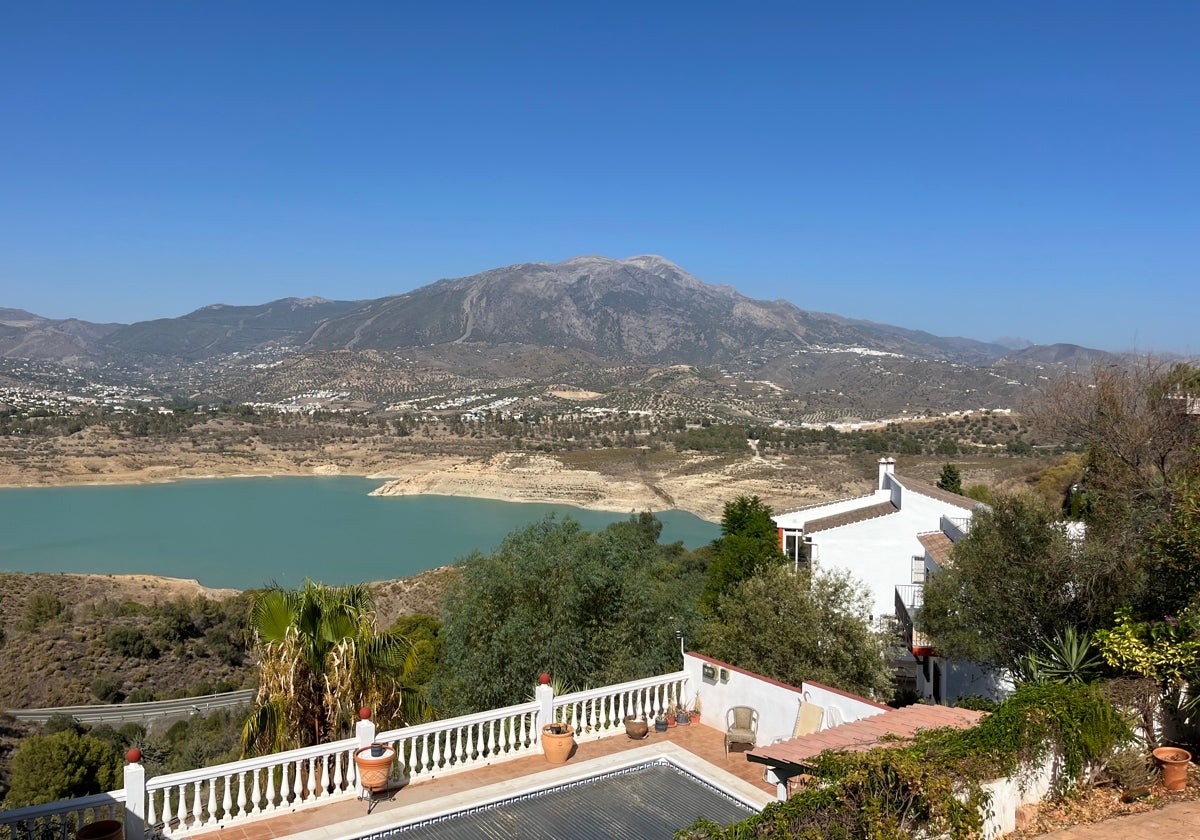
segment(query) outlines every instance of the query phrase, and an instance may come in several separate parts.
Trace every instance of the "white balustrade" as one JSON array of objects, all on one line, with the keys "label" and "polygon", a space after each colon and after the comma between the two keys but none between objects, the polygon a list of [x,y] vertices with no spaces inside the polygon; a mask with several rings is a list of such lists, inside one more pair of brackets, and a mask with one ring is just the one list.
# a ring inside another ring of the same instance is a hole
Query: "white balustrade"
[{"label": "white balustrade", "polygon": [[[353,756],[360,743],[355,738],[143,780],[145,801],[136,802],[141,782],[130,788],[136,798],[127,805],[125,790],[9,811],[0,811],[0,827],[7,827],[8,837],[0,833],[0,840],[70,840],[78,824],[99,819],[124,819],[127,826],[142,822],[147,836],[170,838],[358,795],[358,775]],[[397,759],[393,772],[407,784],[538,753],[542,705],[535,701],[499,709],[377,733],[375,741],[395,748]],[[580,739],[589,740],[622,733],[625,715],[652,716],[687,698],[688,674],[682,672],[553,697],[553,719],[573,721]],[[142,778],[140,764],[127,767],[126,784],[130,785],[131,773]],[[127,840],[143,840],[127,831]]]},{"label": "white balustrade", "polygon": [[537,749],[535,724],[538,711],[538,703],[531,702],[495,710],[397,729],[377,734],[376,741],[394,748],[399,759],[401,773],[407,782],[431,778],[512,759]]},{"label": "white balustrade", "polygon": [[247,818],[316,805],[342,797],[357,795],[353,756],[357,741],[346,740],[194,770],[155,777],[146,781],[146,824],[149,833],[172,837],[201,829],[222,827]]},{"label": "white balustrade", "polygon": [[70,840],[78,828],[84,824],[101,820],[123,820],[125,798],[124,791],[115,791],[74,799],[0,812],[0,837],[9,840],[45,840],[52,837],[58,840]]},{"label": "white balustrade", "polygon": [[554,698],[555,719],[570,723],[575,727],[577,740],[593,740],[624,732],[624,717],[629,716],[652,718],[675,705],[682,704],[687,696],[688,674],[684,670],[673,674],[648,678],[611,686],[566,694]]}]

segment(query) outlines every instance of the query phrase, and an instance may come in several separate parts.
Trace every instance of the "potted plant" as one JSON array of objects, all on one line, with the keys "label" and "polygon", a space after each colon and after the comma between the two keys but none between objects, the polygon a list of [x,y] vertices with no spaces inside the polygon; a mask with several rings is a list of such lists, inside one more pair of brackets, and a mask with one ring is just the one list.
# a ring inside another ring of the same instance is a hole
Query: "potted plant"
[{"label": "potted plant", "polygon": [[655,732],[666,732],[669,725],[669,717],[665,711],[663,711],[656,715],[655,720]]},{"label": "potted plant", "polygon": [[644,739],[648,734],[648,724],[644,714],[640,716],[629,715],[624,718],[624,725],[628,737],[633,740],[637,740]]},{"label": "potted plant", "polygon": [[541,741],[543,752],[548,762],[552,764],[561,764],[566,762],[570,756],[575,746],[574,735],[574,729],[571,724],[562,722],[554,722],[543,725],[541,729]]},{"label": "potted plant", "polygon": [[674,709],[674,714],[675,720],[678,725],[690,725],[690,712],[682,705],[676,705]]}]

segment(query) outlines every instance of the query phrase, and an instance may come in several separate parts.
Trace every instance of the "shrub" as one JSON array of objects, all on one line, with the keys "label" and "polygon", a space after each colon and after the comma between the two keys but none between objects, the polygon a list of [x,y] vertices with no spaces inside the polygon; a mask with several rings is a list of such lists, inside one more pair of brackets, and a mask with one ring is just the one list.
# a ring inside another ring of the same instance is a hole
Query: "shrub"
[{"label": "shrub", "polygon": [[38,591],[32,595],[26,606],[23,619],[20,625],[21,629],[27,632],[36,632],[49,622],[59,620],[66,621],[70,619],[70,615],[65,605],[58,597],[51,593],[42,591]]},{"label": "shrub", "polygon": [[102,675],[93,680],[90,687],[92,694],[103,703],[118,703],[124,697],[119,680],[107,675]]},{"label": "shrub", "polygon": [[153,659],[158,657],[159,651],[152,641],[148,638],[137,628],[122,626],[110,628],[105,637],[105,641],[110,650],[122,656],[143,659]]}]

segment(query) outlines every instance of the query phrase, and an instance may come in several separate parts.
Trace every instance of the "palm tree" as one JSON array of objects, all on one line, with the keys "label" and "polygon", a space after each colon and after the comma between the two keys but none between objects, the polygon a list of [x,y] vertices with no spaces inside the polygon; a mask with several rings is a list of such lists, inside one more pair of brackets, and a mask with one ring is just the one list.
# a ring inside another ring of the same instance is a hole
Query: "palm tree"
[{"label": "palm tree", "polygon": [[334,588],[307,580],[301,590],[285,590],[275,585],[256,594],[251,608],[250,628],[257,645],[260,661],[260,684],[255,707],[242,732],[243,755],[273,752],[320,743],[348,734],[358,708],[372,708],[376,721],[384,726],[400,725],[405,717],[403,684],[406,671],[412,668],[412,645],[399,633],[377,630],[370,591],[362,584]]}]

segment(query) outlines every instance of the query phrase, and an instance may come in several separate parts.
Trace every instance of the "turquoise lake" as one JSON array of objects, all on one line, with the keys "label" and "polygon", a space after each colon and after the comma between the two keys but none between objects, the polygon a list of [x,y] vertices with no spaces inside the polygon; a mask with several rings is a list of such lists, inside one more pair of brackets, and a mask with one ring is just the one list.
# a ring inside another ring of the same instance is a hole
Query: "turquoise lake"
[{"label": "turquoise lake", "polygon": [[[206,586],[245,589],[275,582],[290,588],[309,578],[333,585],[401,577],[454,562],[477,550],[487,554],[510,532],[551,515],[572,518],[591,531],[630,516],[558,505],[518,503],[444,496],[374,497],[367,495],[383,481],[339,476],[196,480],[150,485],[0,489],[0,570],[26,572],[142,573],[196,579]],[[663,542],[682,541],[689,549],[708,543],[719,535],[719,526],[678,510],[660,513]]]}]

